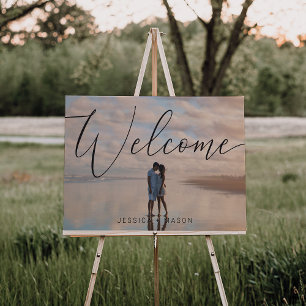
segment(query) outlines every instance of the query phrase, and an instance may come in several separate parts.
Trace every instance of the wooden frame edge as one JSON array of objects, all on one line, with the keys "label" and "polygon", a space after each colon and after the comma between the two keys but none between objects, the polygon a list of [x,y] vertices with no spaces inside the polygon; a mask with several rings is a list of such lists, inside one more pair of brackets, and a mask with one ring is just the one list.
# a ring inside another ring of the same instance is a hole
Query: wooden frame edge
[{"label": "wooden frame edge", "polygon": [[246,234],[246,230],[238,231],[170,231],[166,232],[158,231],[110,231],[88,230],[81,231],[77,230],[63,230],[63,236],[78,237],[95,237],[106,236],[110,237],[115,236],[152,236],[155,234],[158,236],[204,236],[225,235],[242,235]]}]

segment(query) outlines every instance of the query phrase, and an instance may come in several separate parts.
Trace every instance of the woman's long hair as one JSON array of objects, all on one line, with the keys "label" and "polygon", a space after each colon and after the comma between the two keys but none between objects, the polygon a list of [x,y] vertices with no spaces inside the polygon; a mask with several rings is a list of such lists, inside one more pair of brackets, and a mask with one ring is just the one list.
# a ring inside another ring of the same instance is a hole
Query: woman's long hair
[{"label": "woman's long hair", "polygon": [[159,167],[160,177],[163,178],[165,177],[165,166],[162,164],[160,164]]}]

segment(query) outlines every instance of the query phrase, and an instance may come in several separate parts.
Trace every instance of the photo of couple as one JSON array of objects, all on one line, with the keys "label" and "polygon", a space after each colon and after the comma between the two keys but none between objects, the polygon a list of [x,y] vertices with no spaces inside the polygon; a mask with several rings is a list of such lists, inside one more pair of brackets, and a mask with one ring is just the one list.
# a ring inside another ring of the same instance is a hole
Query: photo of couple
[{"label": "photo of couple", "polygon": [[[161,213],[160,215],[161,207],[160,202],[162,202],[165,212],[164,216],[166,217],[168,216],[168,212],[166,203],[165,198],[166,191],[165,176],[165,170],[166,170],[164,165],[157,162],[153,162],[153,167],[149,170],[147,175],[148,189],[148,195],[149,199],[148,204],[148,217],[150,218],[154,216],[153,211],[154,202],[155,202],[157,198],[158,204],[158,217],[160,217]],[[158,170],[158,173],[155,172]]]},{"label": "photo of couple", "polygon": [[152,235],[151,231],[159,231],[159,235],[245,231],[246,225],[244,119],[243,97],[108,97],[66,96],[64,195],[64,235],[133,235]]}]

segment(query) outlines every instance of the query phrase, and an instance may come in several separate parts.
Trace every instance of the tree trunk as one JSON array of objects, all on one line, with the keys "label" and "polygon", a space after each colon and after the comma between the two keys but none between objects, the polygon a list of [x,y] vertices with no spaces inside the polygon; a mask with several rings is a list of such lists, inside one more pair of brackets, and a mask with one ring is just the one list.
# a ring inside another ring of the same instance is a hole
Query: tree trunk
[{"label": "tree trunk", "polygon": [[213,83],[213,80],[216,68],[216,57],[219,45],[215,36],[215,28],[220,24],[221,20],[221,15],[223,0],[211,0],[212,8],[212,15],[211,20],[207,23],[202,21],[202,24],[206,30],[205,50],[204,59],[202,66],[202,78],[200,91],[200,95],[205,96],[211,95]]},{"label": "tree trunk", "polygon": [[186,54],[184,50],[183,42],[182,38],[177,22],[169,5],[167,0],[162,0],[166,8],[169,21],[171,36],[172,43],[174,44],[176,51],[176,59],[178,67],[184,94],[188,96],[193,96],[195,95],[193,83],[190,69],[188,63]]},{"label": "tree trunk", "polygon": [[229,40],[227,48],[219,65],[218,71],[217,71],[213,81],[213,86],[212,95],[218,95],[221,89],[222,81],[224,78],[226,71],[230,65],[231,60],[234,54],[245,36],[243,34],[244,20],[245,20],[248,9],[254,0],[245,0],[242,10],[240,14],[237,18],[234,24]]},{"label": "tree trunk", "polygon": [[[242,41],[243,37],[244,23],[248,9],[254,0],[245,0],[242,6],[242,10],[240,14],[236,19],[232,30],[229,36],[226,50],[222,57],[219,65],[217,65],[217,58],[219,46],[224,39],[223,37],[217,37],[217,30],[219,25],[222,24],[221,14],[223,4],[227,0],[211,0],[212,10],[212,16],[209,22],[207,22],[197,15],[198,19],[206,30],[206,40],[204,43],[204,58],[201,70],[202,75],[200,89],[200,95],[205,96],[216,95],[220,94],[223,79],[233,56]],[[181,78],[186,94],[194,95],[194,89],[191,75],[183,45],[182,37],[175,18],[167,0],[162,0],[167,10],[171,33],[172,42],[175,46],[176,50],[178,67]],[[186,4],[190,7],[187,1],[185,0]],[[195,14],[197,13],[192,9]]]}]

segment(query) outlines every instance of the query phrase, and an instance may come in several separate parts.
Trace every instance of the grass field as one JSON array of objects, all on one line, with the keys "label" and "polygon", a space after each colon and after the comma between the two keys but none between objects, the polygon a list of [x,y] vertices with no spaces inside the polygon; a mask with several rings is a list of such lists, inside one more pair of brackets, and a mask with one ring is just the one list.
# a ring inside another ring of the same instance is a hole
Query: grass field
[{"label": "grass field", "polygon": [[[3,142],[0,146],[0,222],[1,226],[0,245],[0,305],[81,305],[85,298],[98,238],[65,238],[61,236],[63,213],[63,146],[13,145]],[[306,138],[286,138],[270,140],[247,141],[247,210],[248,228],[247,235],[213,237],[224,285],[230,305],[305,305],[306,259]],[[107,238],[93,296],[92,305],[153,305],[153,239],[149,237]],[[160,237],[159,241],[160,305],[219,305],[220,301],[204,237]]]}]

